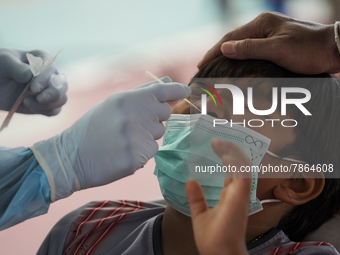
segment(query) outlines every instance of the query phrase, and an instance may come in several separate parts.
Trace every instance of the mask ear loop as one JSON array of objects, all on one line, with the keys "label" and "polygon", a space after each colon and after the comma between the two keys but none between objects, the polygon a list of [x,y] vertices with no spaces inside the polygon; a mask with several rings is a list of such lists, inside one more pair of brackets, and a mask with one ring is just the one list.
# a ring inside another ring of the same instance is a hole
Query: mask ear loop
[{"label": "mask ear loop", "polygon": [[[267,149],[266,153],[269,154],[269,155],[279,159],[283,159],[289,161],[297,163],[301,163],[306,164],[306,162],[304,161],[294,159],[286,157],[282,157],[282,158],[279,156],[273,153],[268,150]],[[281,200],[277,199],[267,199],[260,201],[261,204],[270,203],[278,202],[282,202]]]},{"label": "mask ear loop", "polygon": [[269,155],[279,159],[282,159],[296,163],[300,163],[305,164],[308,162],[303,161],[290,158],[286,157],[282,157],[282,158],[279,156],[273,153],[268,150],[267,149],[266,153],[269,154]]},{"label": "mask ear loop", "polygon": [[277,199],[267,199],[260,201],[261,204],[270,203],[279,202],[283,202],[281,200]]},{"label": "mask ear loop", "polygon": [[[277,199],[266,199],[261,201],[260,200],[261,205],[267,203],[282,202],[281,200]],[[259,209],[250,213],[250,214],[247,215],[250,216],[259,212],[263,210],[263,207],[261,206],[262,208]]]},{"label": "mask ear loop", "polygon": [[[283,159],[289,161],[297,163],[301,163],[306,164],[306,162],[304,161],[294,159],[286,157],[282,157],[282,158],[279,156],[273,153],[268,150],[267,149],[266,153],[269,154],[269,155],[279,159]],[[282,202],[281,200],[277,199],[267,199],[260,201],[261,204],[270,203],[278,202]]]}]

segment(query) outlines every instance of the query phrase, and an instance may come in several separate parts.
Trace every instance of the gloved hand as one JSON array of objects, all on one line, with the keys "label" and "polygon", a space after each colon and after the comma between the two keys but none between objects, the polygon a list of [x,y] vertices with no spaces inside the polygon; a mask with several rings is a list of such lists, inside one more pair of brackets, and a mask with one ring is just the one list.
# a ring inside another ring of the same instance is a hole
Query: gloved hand
[{"label": "gloved hand", "polygon": [[[36,77],[34,79],[30,86],[30,91],[32,95],[24,99],[22,104],[18,108],[16,112],[30,114],[41,114],[51,116],[58,114],[65,103],[67,99],[66,93],[67,89],[66,77],[62,74],[58,75],[58,72],[54,64],[52,66]],[[33,76],[30,70],[26,56],[27,51],[0,48],[0,110],[9,111],[27,84]],[[28,52],[36,56],[41,57],[44,62],[53,57],[45,51],[35,50]]]},{"label": "gloved hand", "polygon": [[74,191],[107,184],[133,173],[140,168],[152,157],[158,152],[158,145],[155,141],[163,136],[165,128],[161,122],[167,120],[171,114],[171,109],[164,101],[178,100],[190,96],[191,90],[188,86],[177,83],[172,83],[170,78],[166,77],[161,79],[169,84],[161,84],[155,81],[148,83],[129,91],[124,91],[113,94],[90,110],[75,123],[61,134],[44,141],[38,142],[31,148],[36,158],[46,174],[50,185],[52,202],[71,195]]}]

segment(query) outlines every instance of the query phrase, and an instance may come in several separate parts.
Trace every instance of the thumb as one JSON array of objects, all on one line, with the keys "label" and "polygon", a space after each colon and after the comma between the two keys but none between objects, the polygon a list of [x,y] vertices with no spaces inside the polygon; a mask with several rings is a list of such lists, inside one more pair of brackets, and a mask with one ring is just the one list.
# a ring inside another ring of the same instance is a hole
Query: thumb
[{"label": "thumb", "polygon": [[187,195],[192,219],[195,220],[196,217],[209,209],[202,189],[200,185],[196,180],[191,179],[187,181],[186,186],[186,191]]},{"label": "thumb", "polygon": [[229,58],[236,59],[257,59],[270,60],[272,61],[274,57],[278,54],[278,51],[274,50],[273,45],[273,38],[262,38],[260,39],[247,39],[236,41],[230,41],[226,42],[221,45],[221,50],[224,55]]}]

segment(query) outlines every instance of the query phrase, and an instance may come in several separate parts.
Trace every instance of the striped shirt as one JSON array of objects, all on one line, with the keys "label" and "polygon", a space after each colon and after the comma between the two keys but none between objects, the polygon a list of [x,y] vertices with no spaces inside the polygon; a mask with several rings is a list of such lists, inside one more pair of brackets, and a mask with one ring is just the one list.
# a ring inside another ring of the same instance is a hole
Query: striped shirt
[{"label": "striped shirt", "polygon": [[[57,254],[70,255],[102,255],[106,254],[143,255],[162,255],[160,238],[162,217],[164,213],[165,207],[159,204],[136,201],[121,200],[117,201],[106,201],[91,202],[79,208],[65,216],[56,224],[45,239],[37,254],[46,254],[53,255]],[[308,242],[298,243],[292,242],[281,230],[273,229],[257,241],[252,243],[247,246],[250,255],[283,255],[296,254],[300,255],[323,254],[339,254],[334,247],[327,243],[323,242]]]}]

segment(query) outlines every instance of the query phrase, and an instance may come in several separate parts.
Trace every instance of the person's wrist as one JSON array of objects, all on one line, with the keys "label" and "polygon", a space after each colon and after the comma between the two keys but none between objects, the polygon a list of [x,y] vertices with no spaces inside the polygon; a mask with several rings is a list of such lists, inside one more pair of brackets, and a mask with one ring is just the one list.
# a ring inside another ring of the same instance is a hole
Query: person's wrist
[{"label": "person's wrist", "polygon": [[42,169],[45,173],[50,186],[51,192],[51,202],[54,202],[60,199],[65,198],[69,196],[74,192],[81,189],[79,184],[78,177],[76,176],[72,166],[69,164],[73,161],[71,155],[73,150],[71,148],[71,153],[67,153],[64,146],[61,143],[62,140],[68,140],[66,136],[62,139],[61,135],[57,135],[51,138],[36,143],[30,148],[39,164]]}]

